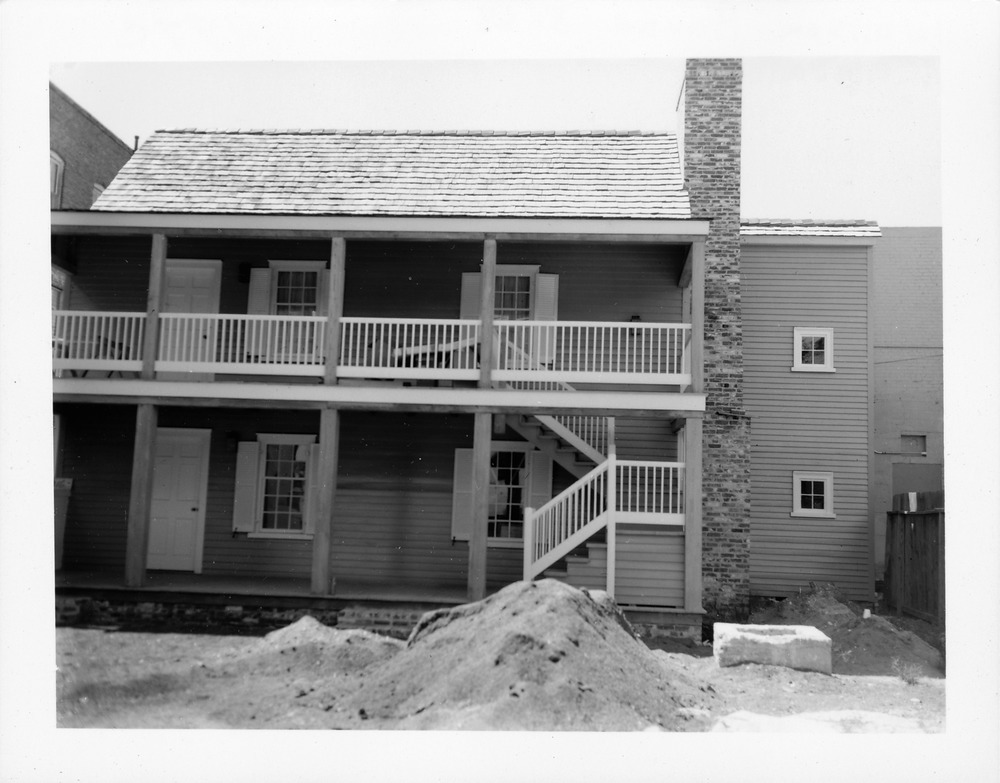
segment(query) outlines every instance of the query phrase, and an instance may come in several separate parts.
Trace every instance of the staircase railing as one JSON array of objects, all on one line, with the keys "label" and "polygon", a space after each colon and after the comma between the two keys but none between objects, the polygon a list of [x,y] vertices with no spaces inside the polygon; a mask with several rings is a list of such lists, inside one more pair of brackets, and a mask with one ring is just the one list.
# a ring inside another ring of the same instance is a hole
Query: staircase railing
[{"label": "staircase railing", "polygon": [[530,581],[602,529],[607,528],[608,565],[607,589],[613,596],[614,584],[616,526],[620,523],[666,526],[684,526],[684,463],[620,460],[612,453],[607,460],[538,509],[525,508],[523,578]]},{"label": "staircase railing", "polygon": [[[596,463],[601,463],[609,452],[613,429],[613,418],[601,416],[535,415],[535,419],[576,449]],[[497,331],[497,341],[502,347],[505,357],[502,362],[509,366],[528,367],[541,365],[530,354],[511,341],[502,341]],[[512,389],[534,391],[574,391],[574,387],[563,381],[557,380],[515,380],[506,382],[506,386]]]}]

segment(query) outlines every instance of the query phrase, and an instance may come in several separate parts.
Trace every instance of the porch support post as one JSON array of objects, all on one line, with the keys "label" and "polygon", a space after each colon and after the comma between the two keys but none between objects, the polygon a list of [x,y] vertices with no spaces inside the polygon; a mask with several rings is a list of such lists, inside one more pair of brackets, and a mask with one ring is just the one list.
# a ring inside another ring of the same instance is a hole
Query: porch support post
[{"label": "porch support post", "polygon": [[496,267],[496,256],[497,246],[495,238],[486,238],[484,242],[481,282],[480,321],[481,330],[480,341],[480,369],[479,388],[490,388],[492,384],[491,372],[492,370],[494,347],[493,326]]},{"label": "porch support post", "polygon": [[702,393],[704,389],[704,337],[705,315],[705,242],[701,240],[692,243],[690,255],[691,267],[690,287],[691,291],[691,322],[692,332],[690,365],[692,378],[691,389],[694,393]]},{"label": "porch support post", "polygon": [[332,237],[331,242],[330,269],[327,294],[328,308],[324,337],[325,353],[325,363],[324,384],[336,384],[341,340],[341,320],[343,313],[346,260],[346,240],[342,237]]},{"label": "porch support post", "polygon": [[698,418],[689,418],[685,420],[684,443],[684,496],[685,500],[684,545],[685,556],[684,601],[685,612],[701,612],[702,592],[702,420]]},{"label": "porch support post", "polygon": [[159,315],[162,310],[166,260],[167,254],[167,240],[165,234],[153,234],[152,244],[143,345],[141,379],[150,380],[155,378],[155,362],[157,357],[159,328]]},{"label": "porch support post", "polygon": [[[685,600],[685,610],[695,612],[702,611],[702,503],[703,422],[701,418],[686,418],[684,443],[685,447]],[[691,318],[692,332],[690,368],[691,372],[691,392],[704,393],[705,263],[705,240],[699,240],[692,243],[690,256],[691,266],[690,286],[691,292]]]},{"label": "porch support post", "polygon": [[318,479],[318,486],[313,490],[312,499],[317,505],[314,521],[315,526],[312,544],[311,590],[314,595],[330,595],[333,591],[332,556],[332,526],[338,469],[339,445],[339,410],[332,408],[323,408],[320,415],[319,446],[319,463],[314,474]]},{"label": "porch support post", "polygon": [[606,540],[607,563],[606,568],[606,591],[613,599],[615,594],[616,564],[616,534],[617,490],[617,461],[615,451],[612,447],[607,460],[607,490],[608,518]]},{"label": "porch support post", "polygon": [[491,413],[476,413],[475,417],[473,455],[473,518],[469,542],[468,601],[478,601],[485,597],[486,587],[487,529],[490,468],[492,421]]},{"label": "porch support post", "polygon": [[136,425],[129,506],[127,519],[125,577],[126,587],[142,587],[146,570],[153,484],[154,461],[158,411],[156,405],[143,403],[137,406]]}]

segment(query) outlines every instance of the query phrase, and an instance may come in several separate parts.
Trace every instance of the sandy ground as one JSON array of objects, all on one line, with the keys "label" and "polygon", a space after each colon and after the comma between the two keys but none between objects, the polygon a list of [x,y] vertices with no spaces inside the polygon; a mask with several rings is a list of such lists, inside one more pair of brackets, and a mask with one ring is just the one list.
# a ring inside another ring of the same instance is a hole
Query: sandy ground
[{"label": "sandy ground", "polygon": [[943,732],[945,693],[942,656],[922,639],[878,616],[865,619],[859,610],[824,590],[764,607],[751,619],[756,622],[816,625],[833,639],[833,675],[760,665],[718,667],[709,644],[685,645],[667,641],[647,644],[637,639],[612,601],[553,581],[514,584],[481,602],[427,614],[406,642],[358,630],[336,630],[309,617],[262,637],[132,632],[113,629],[66,627],[57,629],[57,718],[59,727],[334,729],[493,729],[628,731],[655,730],[680,731]]}]

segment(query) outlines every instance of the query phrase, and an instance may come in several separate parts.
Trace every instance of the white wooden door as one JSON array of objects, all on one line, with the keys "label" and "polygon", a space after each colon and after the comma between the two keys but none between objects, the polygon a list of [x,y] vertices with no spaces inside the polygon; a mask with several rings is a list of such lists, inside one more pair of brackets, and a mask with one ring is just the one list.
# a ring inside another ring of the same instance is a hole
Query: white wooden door
[{"label": "white wooden door", "polygon": [[[219,305],[221,285],[221,261],[208,259],[167,259],[165,269],[163,313],[211,314],[219,312]],[[198,330],[196,334],[190,335],[195,342],[184,350],[192,361],[215,361],[216,331],[213,323]],[[158,379],[171,380],[211,380],[215,377],[212,373],[158,373]],[[170,324],[164,322],[160,329],[171,329]]]},{"label": "white wooden door", "polygon": [[209,458],[210,430],[158,428],[157,433],[154,468],[153,492],[148,547],[147,568],[201,572]]}]

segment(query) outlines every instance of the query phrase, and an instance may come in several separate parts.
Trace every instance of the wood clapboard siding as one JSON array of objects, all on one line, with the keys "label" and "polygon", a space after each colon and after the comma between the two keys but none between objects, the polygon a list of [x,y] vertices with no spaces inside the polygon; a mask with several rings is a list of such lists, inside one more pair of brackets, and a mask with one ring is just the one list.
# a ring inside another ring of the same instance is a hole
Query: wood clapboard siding
[{"label": "wood clapboard siding", "polygon": [[74,480],[67,513],[63,564],[64,570],[124,570],[127,522],[130,494],[135,428],[135,408],[131,406],[107,405],[59,405],[55,410],[61,417],[63,436],[63,457],[60,475]]},{"label": "wood clapboard siding", "polygon": [[672,246],[552,242],[548,243],[498,243],[497,264],[540,264],[541,272],[559,275],[558,320],[590,320],[628,322],[633,315],[639,315],[643,322],[681,322],[681,290],[677,286],[677,280],[682,269],[686,250]]},{"label": "wood clapboard siding", "polygon": [[636,460],[677,461],[677,439],[672,430],[672,420],[647,417],[615,417],[617,455],[619,459]]},{"label": "wood clapboard siding", "polygon": [[237,450],[234,445],[241,440],[255,440],[257,433],[315,434],[319,430],[319,413],[314,411],[235,410],[231,409],[206,410],[165,407],[160,411],[159,424],[164,427],[212,428],[203,561],[203,573],[242,576],[280,576],[308,578],[311,572],[311,540],[254,539],[232,535],[232,524]]},{"label": "wood clapboard siding", "polygon": [[71,310],[145,312],[146,308],[152,243],[149,237],[84,236],[76,239],[73,251],[75,270],[66,307]]},{"label": "wood clapboard siding", "polygon": [[[758,595],[787,596],[812,581],[836,583],[854,600],[872,600],[868,498],[869,409],[868,300],[868,260],[866,247],[782,246],[753,246],[742,248],[742,304],[744,339],[744,400],[751,419],[751,592]],[[834,473],[834,519],[792,517],[792,474],[794,470],[827,471]],[[833,328],[835,373],[793,373],[793,327]]]},{"label": "wood clapboard siding", "polygon": [[664,607],[682,607],[684,603],[684,537],[682,533],[637,530],[623,526],[618,532],[616,543],[616,573],[615,598],[620,604],[637,605],[650,605]]}]

